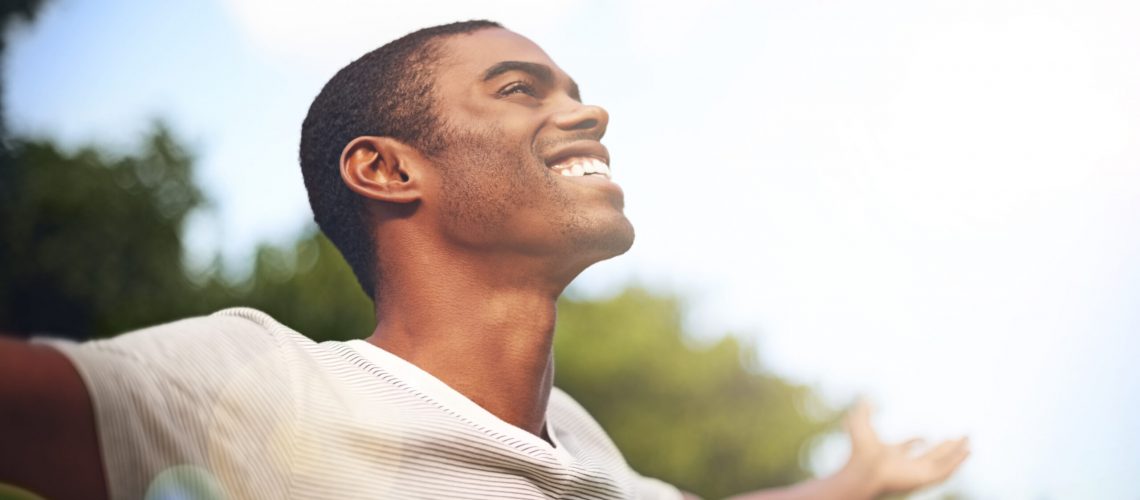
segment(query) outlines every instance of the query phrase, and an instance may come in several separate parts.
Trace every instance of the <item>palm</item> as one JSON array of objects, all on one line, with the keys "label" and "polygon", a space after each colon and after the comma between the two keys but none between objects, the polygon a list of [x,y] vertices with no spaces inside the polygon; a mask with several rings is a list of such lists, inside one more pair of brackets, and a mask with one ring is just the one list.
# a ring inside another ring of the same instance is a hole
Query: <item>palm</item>
[{"label": "palm", "polygon": [[870,474],[878,486],[879,493],[894,493],[907,492],[940,482],[949,477],[969,454],[967,438],[945,441],[920,454],[914,454],[915,448],[922,440],[913,439],[897,444],[888,444],[881,441],[870,422],[870,406],[861,401],[850,413],[845,423],[852,442],[852,453],[849,465]]}]

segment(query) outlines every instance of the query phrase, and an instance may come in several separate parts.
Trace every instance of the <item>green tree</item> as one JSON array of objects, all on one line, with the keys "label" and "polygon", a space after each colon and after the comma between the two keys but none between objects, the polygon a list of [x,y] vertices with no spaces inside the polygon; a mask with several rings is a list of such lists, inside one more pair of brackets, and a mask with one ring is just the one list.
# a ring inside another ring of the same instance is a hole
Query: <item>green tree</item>
[{"label": "green tree", "polygon": [[793,483],[809,476],[799,459],[813,438],[832,427],[838,415],[826,408],[808,387],[790,383],[772,374],[752,369],[755,352],[730,335],[706,348],[690,347],[683,328],[682,309],[677,298],[632,288],[607,301],[561,301],[556,341],[556,384],[576,398],[603,426],[637,471],[662,479],[709,498]]},{"label": "green tree", "polygon": [[311,228],[294,244],[286,249],[263,244],[257,251],[252,272],[246,279],[236,284],[230,284],[219,274],[211,275],[211,282],[198,291],[206,310],[216,310],[224,307],[243,306],[260,309],[285,324],[317,341],[362,338],[370,335],[375,325],[371,301],[361,290],[351,270],[333,244],[322,234]]},{"label": "green tree", "polygon": [[5,243],[0,250],[0,329],[17,332],[47,331],[75,338],[105,335],[161,321],[195,310],[186,298],[191,290],[182,266],[181,228],[188,214],[205,200],[191,178],[192,156],[177,143],[167,128],[157,124],[136,155],[114,156],[90,146],[69,154],[46,140],[17,140],[9,142],[11,164],[0,172],[0,235]]}]

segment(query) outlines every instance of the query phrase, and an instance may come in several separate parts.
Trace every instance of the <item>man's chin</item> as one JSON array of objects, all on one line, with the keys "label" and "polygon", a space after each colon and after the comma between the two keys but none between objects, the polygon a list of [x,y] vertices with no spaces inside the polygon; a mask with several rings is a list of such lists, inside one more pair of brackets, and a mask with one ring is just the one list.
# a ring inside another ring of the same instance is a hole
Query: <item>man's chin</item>
[{"label": "man's chin", "polygon": [[625,254],[632,246],[635,240],[635,233],[634,228],[628,220],[623,217],[623,221],[625,222],[625,227],[621,235],[616,239],[614,247],[615,252],[610,258]]},{"label": "man's chin", "polygon": [[619,256],[625,253],[631,248],[635,238],[635,232],[633,226],[626,217],[622,216],[619,221],[606,229],[603,233],[595,235],[593,241],[586,245],[589,249],[582,249],[594,256],[591,264]]}]

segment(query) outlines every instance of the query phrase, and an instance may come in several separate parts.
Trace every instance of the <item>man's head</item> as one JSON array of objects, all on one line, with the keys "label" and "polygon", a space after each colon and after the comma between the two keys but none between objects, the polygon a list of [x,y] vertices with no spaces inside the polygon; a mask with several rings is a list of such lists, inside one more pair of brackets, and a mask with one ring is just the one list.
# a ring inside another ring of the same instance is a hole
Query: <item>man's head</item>
[{"label": "man's head", "polygon": [[581,104],[577,87],[534,43],[489,21],[470,21],[425,29],[406,36],[368,54],[336,73],[314,101],[302,129],[301,164],[317,223],[344,254],[367,293],[373,296],[387,248],[407,248],[403,241],[376,240],[379,229],[401,225],[403,233],[458,252],[526,258],[566,254],[565,269],[578,269],[625,251],[632,242],[632,228],[622,213],[622,191],[602,175],[580,176],[582,168],[608,169],[608,154],[599,142],[609,119],[603,109]]}]

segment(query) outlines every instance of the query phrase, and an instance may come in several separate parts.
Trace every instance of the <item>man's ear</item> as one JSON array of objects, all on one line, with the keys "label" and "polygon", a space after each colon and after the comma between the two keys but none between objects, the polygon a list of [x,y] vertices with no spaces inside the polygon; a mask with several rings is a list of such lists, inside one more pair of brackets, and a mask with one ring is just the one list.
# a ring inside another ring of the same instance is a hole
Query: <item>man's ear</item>
[{"label": "man's ear", "polygon": [[353,191],[367,198],[396,203],[410,203],[420,200],[421,194],[423,159],[415,149],[395,139],[387,137],[361,136],[350,141],[343,151],[340,160],[340,170],[343,181]]}]

